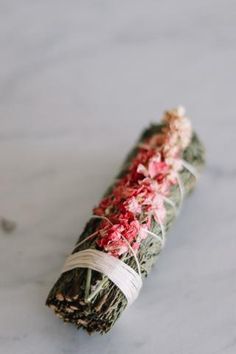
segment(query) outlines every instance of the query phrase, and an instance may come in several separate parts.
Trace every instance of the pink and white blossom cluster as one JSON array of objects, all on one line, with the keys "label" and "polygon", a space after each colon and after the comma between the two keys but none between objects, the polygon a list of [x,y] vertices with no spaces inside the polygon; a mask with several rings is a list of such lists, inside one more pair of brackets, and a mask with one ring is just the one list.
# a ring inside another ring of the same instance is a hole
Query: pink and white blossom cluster
[{"label": "pink and white blossom cluster", "polygon": [[163,127],[160,133],[153,135],[140,144],[136,155],[131,162],[128,171],[125,176],[118,180],[114,186],[110,194],[105,197],[94,210],[94,214],[107,218],[110,222],[105,219],[101,221],[99,225],[97,243],[100,248],[114,256],[118,257],[128,252],[130,245],[134,251],[138,250],[143,239],[147,237],[147,230],[149,230],[153,219],[158,223],[165,223],[166,214],[165,197],[169,197],[171,187],[177,183],[178,174],[182,168],[181,160],[183,151],[189,144],[192,136],[192,131],[190,122],[184,115],[183,107],[165,112],[163,119]]}]

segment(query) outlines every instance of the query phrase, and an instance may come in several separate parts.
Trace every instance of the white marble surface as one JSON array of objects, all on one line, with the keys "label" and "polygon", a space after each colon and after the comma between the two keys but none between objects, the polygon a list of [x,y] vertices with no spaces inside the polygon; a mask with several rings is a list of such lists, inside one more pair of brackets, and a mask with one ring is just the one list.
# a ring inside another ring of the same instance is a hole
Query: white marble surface
[{"label": "white marble surface", "polygon": [[[58,1],[54,0],[32,1],[0,0],[0,142],[1,179],[0,188],[0,214],[17,221],[17,229],[10,236],[1,232],[0,323],[0,352],[5,354],[78,353],[94,354],[147,353],[174,354],[236,354],[236,313],[235,309],[236,295],[235,185],[236,173],[235,157],[236,141],[235,69],[236,55],[236,5],[234,1],[205,0],[195,1]],[[48,291],[59,274],[65,255],[70,251],[92,208],[112,179],[125,155],[141,131],[150,121],[158,120],[162,111],[179,103],[185,104],[194,124],[206,145],[208,165],[196,192],[186,203],[182,214],[171,233],[158,264],[148,279],[138,300],[124,315],[108,335],[90,337],[57,319],[44,305]]]}]

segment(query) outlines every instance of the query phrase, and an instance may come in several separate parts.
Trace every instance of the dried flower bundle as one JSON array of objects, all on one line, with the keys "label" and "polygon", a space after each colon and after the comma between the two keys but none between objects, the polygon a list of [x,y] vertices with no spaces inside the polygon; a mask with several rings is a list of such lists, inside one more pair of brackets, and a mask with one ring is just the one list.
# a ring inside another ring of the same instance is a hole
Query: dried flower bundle
[{"label": "dried flower bundle", "polygon": [[[98,250],[122,261],[138,273],[143,278],[149,273],[164,244],[166,231],[170,228],[182,203],[183,197],[192,191],[197,182],[197,178],[204,164],[204,149],[196,134],[192,132],[190,121],[184,114],[184,109],[180,108],[165,112],[161,124],[152,126],[143,133],[137,144],[128,156],[115,182],[108,190],[99,204],[93,211],[93,217],[89,220],[72,253],[75,257],[84,250]],[[103,333],[109,331],[127,305],[127,298],[117,285],[112,282],[108,276],[90,268],[76,267],[61,274],[58,280],[49,293],[46,304],[54,310],[56,314],[66,322],[74,323],[78,328],[82,327],[89,332],[97,331]]]}]

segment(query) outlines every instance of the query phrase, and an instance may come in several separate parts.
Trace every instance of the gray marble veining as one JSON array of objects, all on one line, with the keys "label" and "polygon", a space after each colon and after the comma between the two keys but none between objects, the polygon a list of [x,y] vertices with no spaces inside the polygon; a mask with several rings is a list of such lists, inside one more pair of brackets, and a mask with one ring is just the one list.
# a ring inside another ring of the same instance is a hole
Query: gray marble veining
[{"label": "gray marble veining", "polygon": [[[0,1],[0,159],[1,163],[0,214],[17,222],[17,229],[11,234],[0,233],[1,254],[0,301],[0,352],[5,354],[78,353],[114,354],[127,353],[198,354],[234,354],[236,350],[236,312],[235,308],[236,288],[236,216],[235,211],[236,189],[236,122],[235,118],[236,6],[234,1],[207,0],[193,1],[87,1],[4,1]],[[168,236],[167,245],[151,275],[146,281],[140,297],[130,309],[125,312],[112,331],[106,336],[95,335],[90,337],[70,326],[66,326],[43,305],[52,283],[56,280],[66,255],[70,251],[92,208],[114,176],[127,152],[145,126],[159,118],[163,110],[183,103],[207,148],[207,167],[195,193],[186,202],[181,216]]]}]

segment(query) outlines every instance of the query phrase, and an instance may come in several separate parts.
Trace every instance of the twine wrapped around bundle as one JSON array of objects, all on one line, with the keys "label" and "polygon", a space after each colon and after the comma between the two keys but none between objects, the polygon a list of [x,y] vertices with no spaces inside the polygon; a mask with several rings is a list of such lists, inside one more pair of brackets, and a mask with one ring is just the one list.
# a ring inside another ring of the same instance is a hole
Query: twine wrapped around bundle
[{"label": "twine wrapped around bundle", "polygon": [[66,260],[60,276],[48,295],[46,303],[61,318],[66,322],[74,323],[78,328],[82,327],[90,333],[96,331],[103,333],[109,331],[126,307],[132,303],[138,296],[143,283],[143,279],[150,271],[164,245],[166,234],[180,210],[185,195],[192,191],[204,164],[204,149],[196,134],[192,132],[190,121],[185,115],[184,109],[181,107],[165,112],[161,124],[154,124],[144,131],[138,142],[128,156],[122,168],[114,183],[108,190],[99,204],[94,210],[72,253]]}]

